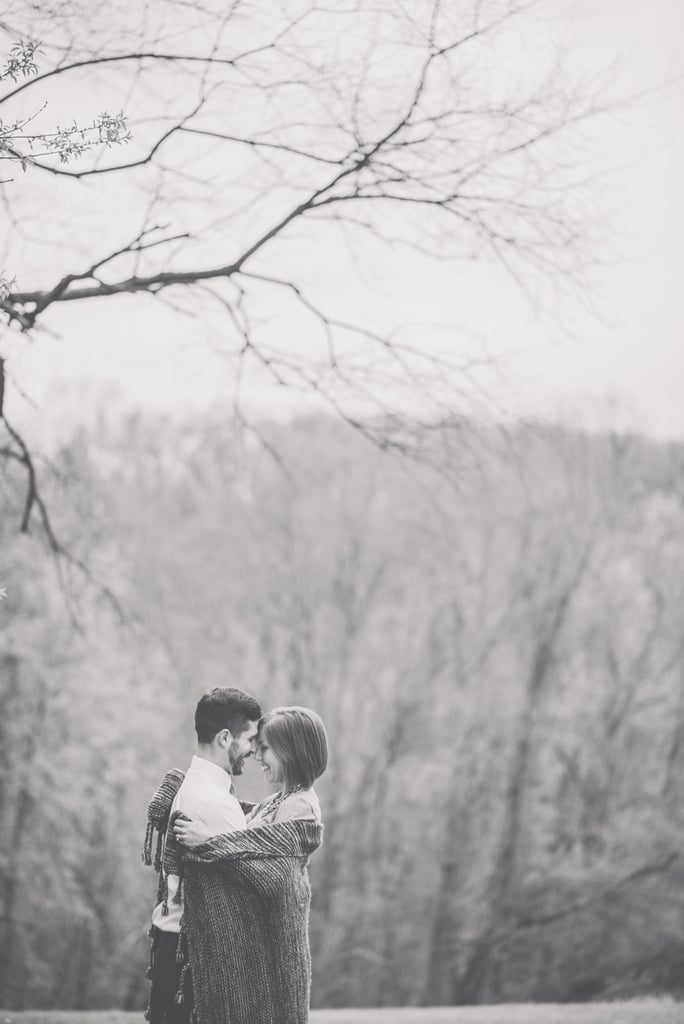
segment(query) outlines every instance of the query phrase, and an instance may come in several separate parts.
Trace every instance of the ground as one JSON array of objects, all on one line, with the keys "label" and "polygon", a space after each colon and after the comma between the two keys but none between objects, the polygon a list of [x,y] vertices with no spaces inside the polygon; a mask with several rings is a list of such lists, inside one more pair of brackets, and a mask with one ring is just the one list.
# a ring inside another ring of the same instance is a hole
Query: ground
[{"label": "ground", "polygon": [[[310,1024],[684,1024],[684,1005],[667,1000],[638,1000],[628,1003],[614,1003],[579,1005],[505,1005],[471,1008],[390,1009],[376,1010],[312,1010]],[[17,1012],[0,1010],[0,1024],[142,1024],[142,1014],[116,1012],[67,1012],[27,1011]]]}]

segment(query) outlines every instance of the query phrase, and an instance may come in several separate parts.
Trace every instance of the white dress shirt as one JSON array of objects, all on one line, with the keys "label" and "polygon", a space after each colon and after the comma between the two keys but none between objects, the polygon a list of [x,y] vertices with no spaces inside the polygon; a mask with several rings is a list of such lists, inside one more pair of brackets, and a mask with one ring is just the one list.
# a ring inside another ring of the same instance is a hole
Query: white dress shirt
[{"label": "white dress shirt", "polygon": [[[222,768],[199,756],[193,756],[190,766],[172,804],[171,815],[179,810],[194,821],[200,821],[207,825],[214,836],[245,828],[246,820],[241,805],[233,793],[231,776]],[[167,879],[168,889],[168,914],[163,914],[163,903],[158,904],[153,911],[152,924],[162,931],[179,933],[184,903],[175,903],[175,897],[178,892],[180,880],[177,875],[170,874]]]}]

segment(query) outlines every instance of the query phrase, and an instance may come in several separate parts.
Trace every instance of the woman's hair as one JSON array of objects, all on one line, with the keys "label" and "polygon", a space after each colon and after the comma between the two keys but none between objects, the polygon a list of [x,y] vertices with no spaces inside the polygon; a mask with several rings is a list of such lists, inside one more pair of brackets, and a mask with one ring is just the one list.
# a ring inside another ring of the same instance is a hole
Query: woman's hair
[{"label": "woman's hair", "polygon": [[326,730],[320,717],[310,709],[294,706],[274,708],[260,719],[258,737],[266,742],[271,748],[283,766],[285,788],[290,789],[298,787],[309,789],[317,778],[323,774],[327,766],[328,750]]}]

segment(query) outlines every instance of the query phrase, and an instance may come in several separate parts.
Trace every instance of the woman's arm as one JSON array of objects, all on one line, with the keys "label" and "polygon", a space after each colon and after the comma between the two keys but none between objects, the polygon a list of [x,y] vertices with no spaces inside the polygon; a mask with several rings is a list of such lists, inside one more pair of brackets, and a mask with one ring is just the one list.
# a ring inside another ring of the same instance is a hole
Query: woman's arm
[{"label": "woman's arm", "polygon": [[[321,844],[322,827],[313,821],[297,819],[242,829],[221,835],[204,838],[198,845],[184,846],[185,857],[194,861],[209,862],[301,857],[307,856]],[[181,836],[186,830],[193,840],[200,839],[199,831],[194,827],[192,831],[181,828]]]},{"label": "woman's arm", "polygon": [[321,843],[322,827],[312,821],[292,820],[243,829],[213,837],[193,848],[184,847],[185,876],[187,880],[197,876],[196,872],[205,866],[220,870],[229,879],[248,886],[266,898],[277,898],[308,862],[308,858]]}]

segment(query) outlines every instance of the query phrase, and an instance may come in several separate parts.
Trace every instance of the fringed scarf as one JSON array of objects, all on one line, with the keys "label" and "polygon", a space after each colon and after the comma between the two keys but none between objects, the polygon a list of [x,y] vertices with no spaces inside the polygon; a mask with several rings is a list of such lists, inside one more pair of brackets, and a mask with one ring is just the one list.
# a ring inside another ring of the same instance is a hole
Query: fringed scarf
[{"label": "fringed scarf", "polygon": [[[322,826],[311,821],[293,820],[232,832],[212,839],[191,851],[182,849],[175,839],[170,809],[184,775],[179,771],[168,772],[148,807],[148,824],[143,860],[150,865],[154,828],[160,833],[154,865],[160,876],[158,899],[167,899],[165,876],[171,873],[181,876],[184,889],[184,910],[176,960],[181,967],[177,1001],[183,1002],[187,971],[191,972],[194,996],[194,1024],[307,1024],[311,978],[308,930],[310,895],[307,867],[310,855],[322,842]],[[153,977],[154,954],[152,949],[147,977]]]},{"label": "fringed scarf", "polygon": [[[158,875],[157,895],[156,903],[163,902],[164,913],[167,912],[168,889],[167,880],[168,873],[180,873],[182,866],[182,852],[171,827],[170,817],[173,801],[184,779],[184,773],[178,770],[170,770],[165,774],[157,791],[148,804],[146,831],[142,854],[143,863],[148,866],[153,866]],[[150,999],[144,1016],[146,1020],[151,1021],[155,979],[155,959],[156,945],[154,928],[150,928],[148,935],[150,941],[148,965],[145,976],[151,982]],[[180,934],[176,958],[181,964],[184,960],[182,937]],[[180,1003],[184,997],[185,975],[183,974],[176,997]],[[157,834],[157,840],[154,861],[152,857],[155,830]],[[180,902],[180,884],[177,895]]]},{"label": "fringed scarf", "polygon": [[185,853],[185,910],[182,929],[186,936],[198,1024],[306,1024],[308,1017],[311,975],[308,929],[310,894],[307,866],[309,856],[321,843],[323,827],[311,821],[291,820],[225,834]]},{"label": "fringed scarf", "polygon": [[154,842],[154,832],[157,831],[157,842],[154,860],[154,868],[156,872],[160,872],[162,865],[164,842],[168,827],[172,803],[184,779],[184,773],[179,770],[170,770],[165,774],[157,791],[148,804],[147,815],[147,826],[142,856],[143,863],[148,866],[153,865],[152,850]]},{"label": "fringed scarf", "polygon": [[[178,875],[182,880],[183,852],[175,837],[170,818],[171,808],[176,795],[184,779],[184,773],[179,770],[170,770],[165,774],[157,791],[148,804],[146,832],[142,856],[143,863],[147,866],[153,866],[159,877],[157,892],[157,903],[163,902],[163,914],[167,913],[168,888],[167,879],[169,874]],[[152,854],[155,830],[157,834],[156,850],[153,863]],[[181,883],[174,899],[180,904],[181,898]]]}]

